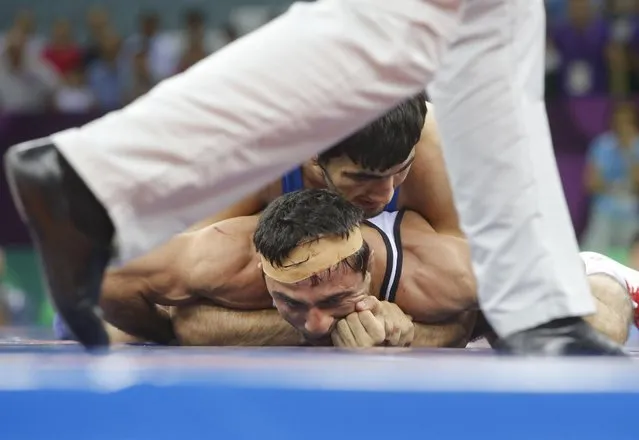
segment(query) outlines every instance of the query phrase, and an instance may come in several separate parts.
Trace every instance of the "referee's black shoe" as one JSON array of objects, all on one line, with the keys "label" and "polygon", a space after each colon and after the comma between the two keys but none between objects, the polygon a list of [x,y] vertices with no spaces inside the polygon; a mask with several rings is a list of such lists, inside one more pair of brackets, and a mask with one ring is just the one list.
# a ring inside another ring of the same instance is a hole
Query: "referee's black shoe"
[{"label": "referee's black shoe", "polygon": [[100,310],[98,306],[101,285],[104,272],[111,258],[111,245],[114,232],[114,227],[105,209],[54,145],[47,138],[11,147],[5,156],[6,175],[16,207],[30,230],[30,234],[37,251],[50,296],[58,311],[78,340],[87,348],[94,349],[109,346],[109,339],[102,323]]},{"label": "referee's black shoe", "polygon": [[595,355],[626,356],[624,350],[592,327],[581,318],[565,318],[552,321],[543,325],[520,332],[501,339],[497,342],[496,349],[503,353],[517,355],[548,356],[574,355],[579,356]]}]

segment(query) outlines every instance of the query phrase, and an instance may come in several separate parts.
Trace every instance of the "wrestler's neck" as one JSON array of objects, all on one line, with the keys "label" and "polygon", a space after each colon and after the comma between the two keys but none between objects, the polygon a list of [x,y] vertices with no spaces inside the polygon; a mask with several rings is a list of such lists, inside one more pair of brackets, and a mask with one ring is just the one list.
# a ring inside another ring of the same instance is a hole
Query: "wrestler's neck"
[{"label": "wrestler's neck", "polygon": [[383,279],[386,271],[386,262],[387,260],[386,247],[382,238],[377,230],[362,224],[361,230],[364,240],[367,242],[372,252],[370,265],[371,283],[370,289],[372,293],[379,297],[380,290],[383,283]]}]

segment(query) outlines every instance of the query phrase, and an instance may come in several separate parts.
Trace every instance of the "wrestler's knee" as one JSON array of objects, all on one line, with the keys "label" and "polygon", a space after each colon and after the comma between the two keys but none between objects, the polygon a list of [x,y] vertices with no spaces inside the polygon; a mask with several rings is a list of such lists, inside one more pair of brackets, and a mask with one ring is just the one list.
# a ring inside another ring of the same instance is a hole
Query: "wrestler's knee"
[{"label": "wrestler's knee", "polygon": [[604,334],[619,344],[623,344],[627,341],[634,314],[633,304],[624,286],[619,283],[616,279],[604,274],[595,274],[587,276],[592,294],[595,300],[597,309],[595,314],[585,317],[585,320],[596,329]]}]

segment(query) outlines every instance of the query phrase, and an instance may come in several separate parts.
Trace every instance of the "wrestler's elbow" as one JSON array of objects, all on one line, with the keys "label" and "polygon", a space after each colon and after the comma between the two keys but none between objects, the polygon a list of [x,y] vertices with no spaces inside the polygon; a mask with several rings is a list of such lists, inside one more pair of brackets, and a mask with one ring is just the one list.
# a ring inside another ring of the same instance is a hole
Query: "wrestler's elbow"
[{"label": "wrestler's elbow", "polygon": [[623,345],[627,342],[630,332],[630,326],[625,320],[610,320],[602,319],[597,312],[597,314],[585,317],[585,319],[593,328],[601,333],[617,344]]},{"label": "wrestler's elbow", "polygon": [[478,305],[477,286],[477,282],[471,266],[459,271],[457,275],[457,283],[458,303],[462,308],[463,311],[473,309]]},{"label": "wrestler's elbow", "polygon": [[455,348],[464,348],[471,340],[474,328],[477,321],[478,312],[474,311],[465,311],[456,316],[453,320],[456,324],[453,340],[450,341],[448,347]]},{"label": "wrestler's elbow", "polygon": [[596,307],[596,312],[592,315],[584,317],[588,323],[597,330],[619,344],[623,344],[627,341],[634,318],[634,309],[632,301],[628,295],[625,287],[615,280],[605,275],[595,274],[588,277],[590,287]]}]

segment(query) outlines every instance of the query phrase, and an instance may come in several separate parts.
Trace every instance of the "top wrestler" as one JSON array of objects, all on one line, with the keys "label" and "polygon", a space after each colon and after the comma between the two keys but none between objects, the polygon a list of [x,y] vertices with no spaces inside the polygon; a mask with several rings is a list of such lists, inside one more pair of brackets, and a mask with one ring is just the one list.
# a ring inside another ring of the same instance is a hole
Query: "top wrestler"
[{"label": "top wrestler", "polygon": [[257,213],[277,197],[282,194],[306,188],[328,188],[340,194],[350,202],[363,210],[369,219],[385,210],[392,211],[403,208],[413,210],[421,215],[440,233],[456,236],[462,236],[447,177],[432,107],[426,100],[425,94],[421,93],[400,104],[367,126],[313,159],[296,168],[280,179],[268,185],[229,208],[202,222],[197,226],[206,226],[220,220]]},{"label": "top wrestler", "polygon": [[[392,212],[401,209],[409,209],[420,215],[440,237],[439,243],[450,248],[451,252],[467,254],[470,250],[459,226],[459,222],[446,172],[432,107],[426,101],[425,93],[421,93],[403,102],[364,128],[278,180],[226,210],[193,226],[191,231],[226,219],[257,214],[280,195],[305,188],[329,188],[365,212],[367,219],[385,210]],[[448,261],[450,268],[432,281],[432,290],[442,292],[457,292],[461,295],[475,295],[476,287],[471,266],[462,260]],[[430,253],[422,256],[422,265],[437,264],[438,255]]]}]

